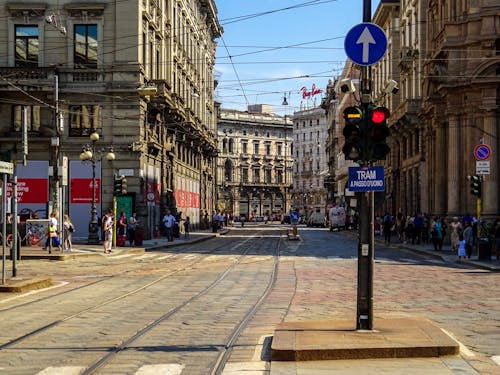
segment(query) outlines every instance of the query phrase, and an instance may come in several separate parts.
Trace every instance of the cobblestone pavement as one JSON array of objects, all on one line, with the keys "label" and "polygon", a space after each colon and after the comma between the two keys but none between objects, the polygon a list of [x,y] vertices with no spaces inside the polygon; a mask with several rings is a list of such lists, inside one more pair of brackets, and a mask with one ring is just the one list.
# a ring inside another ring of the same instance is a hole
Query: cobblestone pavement
[{"label": "cobblestone pavement", "polygon": [[[410,251],[397,244],[387,247],[377,242],[374,281],[374,316],[422,316],[431,319],[463,344],[460,357],[432,359],[353,361],[328,361],[300,363],[270,363],[268,349],[276,324],[285,321],[321,320],[339,318],[356,320],[356,241],[352,233],[300,228],[300,241],[287,241],[282,249],[280,264],[275,287],[237,341],[223,375],[244,374],[298,374],[302,375],[331,374],[500,374],[500,367],[496,362],[500,353],[500,297],[496,287],[500,284],[500,274],[474,264],[456,264],[454,254],[444,254],[438,257],[423,245]],[[179,261],[188,262],[194,257],[206,257],[207,265],[197,270],[198,277],[203,278],[203,273],[213,271],[235,257],[236,251],[231,251],[231,245],[218,256],[202,254],[208,243],[197,244],[197,253],[191,250],[151,251],[144,253],[129,253],[125,250],[115,252],[112,256],[58,262],[39,260],[19,262],[19,273],[25,276],[50,275],[58,285],[56,289],[17,296],[10,294],[0,294],[0,311],[13,305],[25,304],[42,296],[99,281],[120,273],[129,276],[129,288],[171,267]],[[205,374],[201,368],[188,372],[185,368],[172,365],[182,363],[183,358],[180,352],[165,374]],[[196,285],[185,277],[169,279],[168,284],[177,294]],[[35,324],[38,312],[26,307],[26,316],[18,317],[12,324]],[[252,236],[257,227],[249,225],[244,228],[233,228],[228,235],[236,238]],[[268,225],[270,237],[283,234],[285,227]],[[139,351],[132,361],[139,363],[141,356],[152,358],[153,352]],[[244,263],[249,267],[258,267],[259,258],[254,255]],[[205,301],[215,307],[228,304],[220,296],[218,301]],[[159,367],[152,367],[140,374],[159,374]],[[152,300],[163,293],[161,288],[149,295]],[[129,369],[121,371],[117,363],[113,373],[132,373]],[[182,327],[183,321],[169,327],[174,331]],[[156,339],[157,345],[166,345],[160,336]],[[196,340],[194,331],[185,341]],[[126,326],[132,322],[124,317],[121,322]],[[67,302],[66,309],[78,307]],[[26,354],[18,353],[15,358],[24,358]],[[49,356],[47,352],[42,351],[38,354]],[[0,363],[0,374],[5,373]],[[115,289],[123,291],[124,285]],[[121,312],[128,308],[122,305]],[[80,302],[89,301],[90,296]],[[118,313],[110,309],[109,314]]]}]

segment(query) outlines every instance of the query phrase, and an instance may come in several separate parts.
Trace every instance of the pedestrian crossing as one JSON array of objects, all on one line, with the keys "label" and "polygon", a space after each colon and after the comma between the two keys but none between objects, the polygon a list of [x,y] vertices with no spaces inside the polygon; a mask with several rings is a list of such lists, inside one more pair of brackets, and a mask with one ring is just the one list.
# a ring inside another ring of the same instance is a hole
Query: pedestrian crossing
[{"label": "pedestrian crossing", "polygon": [[[263,374],[268,374],[268,370],[266,370],[266,361],[253,361],[255,362],[232,363],[228,363],[224,369],[222,375],[254,374],[256,375]],[[175,363],[168,363],[164,364],[150,364],[141,366],[133,375],[156,375],[160,374],[165,375],[181,375],[186,365]],[[86,367],[74,366],[56,367],[51,366],[35,374],[38,375],[78,375],[84,372]]]}]

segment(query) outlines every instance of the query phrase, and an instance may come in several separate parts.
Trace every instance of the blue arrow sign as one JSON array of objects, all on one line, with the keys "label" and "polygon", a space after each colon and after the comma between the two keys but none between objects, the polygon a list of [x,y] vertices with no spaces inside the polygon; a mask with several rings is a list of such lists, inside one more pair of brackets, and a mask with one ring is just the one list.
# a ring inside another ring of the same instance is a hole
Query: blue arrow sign
[{"label": "blue arrow sign", "polygon": [[387,49],[387,38],[383,29],[377,25],[372,23],[361,23],[350,29],[346,36],[344,44],[344,48],[347,55],[353,62],[359,65],[366,66],[373,65],[383,57]]}]

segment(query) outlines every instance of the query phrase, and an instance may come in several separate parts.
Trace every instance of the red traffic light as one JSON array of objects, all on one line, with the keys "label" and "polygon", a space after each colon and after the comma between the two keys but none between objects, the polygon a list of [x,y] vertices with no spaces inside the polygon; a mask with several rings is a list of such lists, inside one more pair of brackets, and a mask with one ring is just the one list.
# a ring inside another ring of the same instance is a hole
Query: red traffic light
[{"label": "red traffic light", "polygon": [[387,120],[390,115],[389,111],[387,108],[383,107],[376,107],[371,113],[371,121],[376,124],[379,124]]}]

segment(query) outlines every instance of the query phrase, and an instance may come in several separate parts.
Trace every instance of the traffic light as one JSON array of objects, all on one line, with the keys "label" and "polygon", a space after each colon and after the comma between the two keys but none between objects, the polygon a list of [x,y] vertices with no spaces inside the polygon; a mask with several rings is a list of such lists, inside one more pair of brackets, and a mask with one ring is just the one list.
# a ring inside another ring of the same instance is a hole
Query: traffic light
[{"label": "traffic light", "polygon": [[123,195],[127,193],[127,182],[125,177],[121,176],[119,177],[115,177],[114,180],[113,194],[114,196],[118,196]]},{"label": "traffic light", "polygon": [[361,143],[362,139],[362,132],[360,125],[363,118],[363,114],[362,109],[358,106],[346,107],[343,113],[343,116],[345,120],[345,126],[343,130],[343,134],[345,138],[345,143],[342,150],[345,155],[346,160],[352,160],[357,161],[363,159],[363,148]]},{"label": "traffic light", "polygon": [[370,161],[385,160],[386,156],[390,151],[390,147],[386,144],[386,138],[390,135],[390,131],[387,125],[387,120],[391,114],[386,107],[368,106],[367,120],[369,136],[368,143],[368,158]]},{"label": "traffic light", "polygon": [[481,183],[482,185],[481,177],[477,175],[472,175],[474,176],[468,176],[470,181],[471,193],[477,197],[478,198],[482,197],[481,196]]},{"label": "traffic light", "polygon": [[127,181],[125,177],[123,176],[121,179],[122,190],[121,194],[123,195],[127,194]]}]

